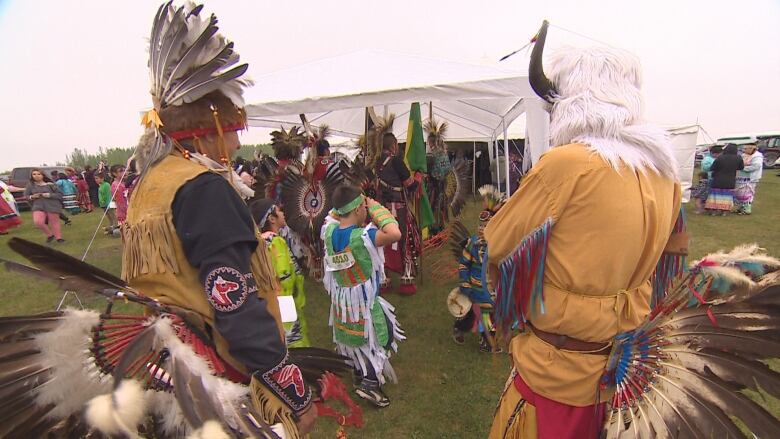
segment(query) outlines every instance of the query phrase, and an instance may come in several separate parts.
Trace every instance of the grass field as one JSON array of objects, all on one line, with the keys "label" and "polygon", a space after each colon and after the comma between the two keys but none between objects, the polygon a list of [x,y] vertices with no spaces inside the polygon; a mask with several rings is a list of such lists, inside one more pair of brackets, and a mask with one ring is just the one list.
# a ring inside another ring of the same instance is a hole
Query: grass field
[{"label": "grass field", "polygon": [[[393,404],[384,410],[375,410],[364,405],[366,425],[362,431],[349,430],[351,437],[371,438],[484,438],[489,428],[495,405],[510,367],[507,355],[491,355],[478,353],[477,337],[469,337],[465,346],[455,346],[450,337],[452,319],[444,307],[446,293],[458,282],[453,278],[440,280],[432,272],[441,266],[435,263],[438,258],[451,257],[444,251],[424,257],[424,282],[417,295],[410,297],[389,296],[409,339],[401,344],[399,354],[391,360],[399,376],[399,385],[387,385],[386,390]],[[759,186],[753,216],[710,217],[693,214],[691,205],[687,206],[689,227],[693,235],[691,258],[698,258],[707,253],[747,242],[757,242],[774,255],[780,254],[780,179],[769,171]],[[0,275],[0,315],[26,314],[52,310],[60,301],[63,294],[47,284],[2,271]],[[305,310],[314,344],[323,347],[332,346],[327,320],[329,301],[322,287],[312,282],[307,282],[307,306]],[[56,247],[78,257],[82,256],[100,217],[96,213],[74,216],[72,226],[64,228],[65,243]],[[120,241],[100,233],[85,260],[97,266],[118,274],[121,263]],[[41,242],[45,237],[33,227],[30,215],[26,212],[23,216],[24,224],[7,235],[0,237],[0,258],[21,260],[4,245],[11,235]],[[336,425],[331,419],[321,419],[312,438],[331,438],[335,436]],[[476,221],[477,203],[472,203],[467,210],[465,223],[473,227]],[[81,299],[87,306],[102,307],[103,300],[81,294]],[[780,412],[777,401],[766,401],[776,415]],[[70,296],[66,304],[76,306],[75,300]]]}]

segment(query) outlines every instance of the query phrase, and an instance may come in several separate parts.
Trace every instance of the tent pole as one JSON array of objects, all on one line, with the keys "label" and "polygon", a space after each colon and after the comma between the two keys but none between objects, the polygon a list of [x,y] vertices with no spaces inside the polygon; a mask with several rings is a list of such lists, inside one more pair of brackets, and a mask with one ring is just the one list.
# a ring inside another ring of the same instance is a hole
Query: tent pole
[{"label": "tent pole", "polygon": [[511,195],[510,175],[509,168],[510,170],[509,161],[509,145],[508,132],[506,123],[505,118],[502,117],[502,122],[504,137],[504,147],[505,155],[506,187],[506,192],[507,196]]},{"label": "tent pole", "polygon": [[493,140],[494,156],[496,172],[496,185],[500,188],[500,181],[501,177],[500,177],[499,154],[499,149],[498,136],[494,136]]},{"label": "tent pole", "polygon": [[476,193],[476,158],[477,160],[476,153],[476,141],[474,141],[473,144],[472,165],[472,195]]}]

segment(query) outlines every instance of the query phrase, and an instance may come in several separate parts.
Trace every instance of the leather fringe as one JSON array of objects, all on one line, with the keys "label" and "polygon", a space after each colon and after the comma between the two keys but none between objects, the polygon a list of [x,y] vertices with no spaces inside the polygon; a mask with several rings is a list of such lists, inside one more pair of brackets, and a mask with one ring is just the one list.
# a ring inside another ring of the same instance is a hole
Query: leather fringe
[{"label": "leather fringe", "polygon": [[552,217],[548,219],[524,238],[513,252],[504,258],[499,265],[500,275],[500,280],[496,290],[497,294],[495,312],[497,321],[504,331],[510,331],[515,324],[522,325],[537,308],[544,314],[543,284],[548,241],[553,222]]},{"label": "leather fringe", "polygon": [[127,280],[146,274],[160,274],[167,273],[178,274],[180,270],[176,258],[174,246],[175,239],[171,234],[173,228],[171,214],[161,214],[152,216],[146,216],[140,222],[133,224],[126,222],[122,227],[122,231],[124,243],[123,252],[122,279]]},{"label": "leather fringe", "polygon": [[250,391],[253,407],[267,424],[272,425],[280,422],[284,427],[287,439],[301,439],[298,429],[291,410],[278,398],[259,381],[253,377],[250,384]]},{"label": "leather fringe", "polygon": [[[651,309],[655,309],[657,305],[661,303],[666,295],[667,290],[671,288],[675,280],[687,271],[686,260],[686,256],[678,254],[664,253],[658,262],[655,270],[651,277],[651,283],[653,289],[651,299]],[[672,234],[681,233],[686,232],[687,228],[684,210],[682,206],[673,229]]]}]

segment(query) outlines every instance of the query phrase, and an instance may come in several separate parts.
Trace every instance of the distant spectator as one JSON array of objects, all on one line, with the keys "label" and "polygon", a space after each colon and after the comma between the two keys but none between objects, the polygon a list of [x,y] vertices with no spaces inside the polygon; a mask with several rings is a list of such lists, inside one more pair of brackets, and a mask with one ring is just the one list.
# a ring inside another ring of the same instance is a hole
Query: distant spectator
[{"label": "distant spectator", "polygon": [[510,152],[510,173],[509,171],[510,178],[510,193],[507,195],[511,195],[518,188],[522,172],[522,155],[515,152]]},{"label": "distant spectator", "polygon": [[743,146],[743,153],[742,157],[744,165],[743,170],[738,172],[735,191],[735,202],[738,214],[750,215],[752,212],[752,206],[757,186],[763,172],[764,157],[755,144],[747,144]]},{"label": "distant spectator", "polygon": [[76,181],[76,185],[78,192],[78,203],[80,208],[82,212],[89,213],[93,211],[93,205],[90,197],[88,184],[86,182],[83,175],[79,174]]},{"label": "distant spectator", "polygon": [[125,173],[125,167],[122,165],[113,165],[110,169],[113,180],[111,184],[111,193],[113,194],[113,198],[116,205],[116,212],[117,224],[121,225],[125,222],[127,211],[127,206],[126,189],[122,178]]},{"label": "distant spectator", "polygon": [[64,242],[61,232],[60,220],[59,216],[62,211],[62,194],[58,187],[48,179],[40,169],[33,169],[31,173],[31,178],[24,192],[25,197],[30,200],[34,223],[47,237],[47,242],[51,242],[55,240],[60,243]]},{"label": "distant spectator", "polygon": [[69,180],[68,176],[63,173],[59,173],[56,183],[63,195],[63,206],[65,210],[72,214],[77,214],[80,210],[78,203],[78,190],[75,184]]},{"label": "distant spectator", "polygon": [[8,186],[2,181],[0,181],[0,235],[4,235],[8,233],[8,230],[21,224],[21,220],[17,211],[14,198]]},{"label": "distant spectator", "polygon": [[125,179],[124,184],[127,190],[127,197],[128,201],[129,201],[138,176],[135,159],[129,161],[125,175]]},{"label": "distant spectator", "polygon": [[105,176],[109,173],[109,170],[106,161],[101,159],[97,165],[96,174],[100,174],[104,176],[105,180]]},{"label": "distant spectator", "polygon": [[75,169],[71,167],[66,167],[65,169],[65,173],[68,179],[75,184],[77,179],[77,174]]},{"label": "distant spectator", "polygon": [[99,206],[98,191],[98,185],[95,178],[95,172],[90,165],[86,165],[84,172],[84,179],[88,186],[90,199],[93,206]]},{"label": "distant spectator", "polygon": [[[59,177],[60,173],[56,170],[50,171],[50,177],[46,181],[55,183],[55,184],[59,181]],[[71,226],[71,221],[65,213],[61,211],[59,215],[60,220],[67,226]],[[64,199],[63,200],[63,206],[64,204]],[[60,188],[61,190],[61,185]],[[64,197],[64,193],[63,196]]]},{"label": "distant spectator", "polygon": [[744,166],[742,159],[738,154],[737,147],[735,144],[730,144],[725,147],[723,154],[716,158],[711,167],[712,177],[710,181],[710,189],[705,208],[712,214],[719,214],[724,216],[733,209],[734,203],[733,195],[736,184],[736,175],[738,170],[742,170]]},{"label": "distant spectator", "polygon": [[699,214],[704,213],[705,204],[709,194],[709,177],[708,172],[702,171],[699,174],[699,178],[697,184],[691,188],[691,195],[695,202],[695,213]]},{"label": "distant spectator", "polygon": [[712,165],[718,156],[722,153],[723,149],[722,145],[712,145],[709,149],[708,153],[704,156],[701,162],[700,167],[701,171],[708,173],[708,180],[712,180],[712,174],[711,169]]},{"label": "distant spectator", "polygon": [[[475,164],[476,168],[476,180],[477,178],[476,187],[478,188],[484,185],[492,183],[492,177],[490,167],[489,155],[487,150],[480,150],[476,152]],[[463,154],[459,150],[456,154],[456,161],[459,155],[463,161]]]},{"label": "distant spectator", "polygon": [[104,210],[109,221],[109,226],[105,227],[104,229],[107,234],[113,234],[114,229],[117,228],[116,205],[112,198],[111,185],[105,180],[105,176],[102,174],[96,174],[95,177],[99,187],[99,206]]}]

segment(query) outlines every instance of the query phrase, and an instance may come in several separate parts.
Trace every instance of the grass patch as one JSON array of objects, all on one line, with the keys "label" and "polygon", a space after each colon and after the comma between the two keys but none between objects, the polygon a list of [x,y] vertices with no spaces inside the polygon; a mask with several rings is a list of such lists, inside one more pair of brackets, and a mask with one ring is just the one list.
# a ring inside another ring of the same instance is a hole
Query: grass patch
[{"label": "grass patch", "polygon": [[[467,438],[486,437],[492,418],[495,405],[509,370],[509,361],[506,355],[479,354],[477,338],[469,333],[465,346],[456,346],[450,339],[452,319],[444,307],[446,294],[458,283],[455,278],[441,280],[432,271],[441,267],[437,260],[450,257],[447,251],[441,251],[424,257],[424,282],[417,295],[408,298],[392,295],[388,298],[397,308],[398,316],[407,333],[408,340],[400,345],[400,352],[391,360],[399,378],[399,384],[385,386],[393,404],[385,410],[375,410],[361,403],[364,408],[366,425],[362,431],[349,430],[350,435],[365,438]],[[740,243],[757,242],[774,255],[780,255],[780,179],[768,172],[759,186],[753,216],[712,217],[693,214],[693,205],[686,206],[692,238],[691,260],[720,249],[728,249]],[[0,270],[0,315],[28,314],[53,310],[63,294],[48,284]],[[309,324],[313,345],[331,347],[331,330],[327,327],[329,300],[322,285],[306,280],[307,306],[305,311]],[[102,214],[97,212],[73,216],[73,226],[62,228],[67,243],[55,247],[81,258]],[[119,273],[121,264],[120,240],[98,233],[86,261],[113,273]],[[23,261],[4,244],[11,235],[42,242],[46,237],[33,227],[30,213],[23,213],[24,224],[7,235],[0,237],[0,258]],[[337,426],[332,420],[322,419],[311,437],[318,438],[334,437]],[[776,415],[780,414],[780,402],[760,395],[750,395]],[[473,229],[479,208],[478,202],[471,202],[463,221]],[[104,300],[85,294],[79,295],[86,306],[101,308]],[[74,306],[76,301],[69,297],[68,304]]]}]

